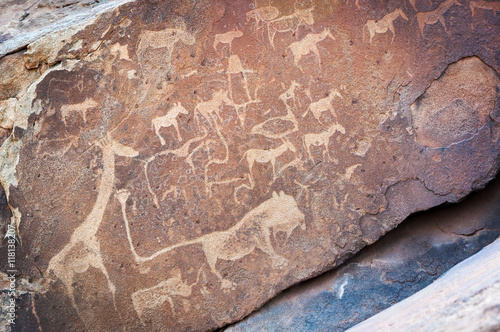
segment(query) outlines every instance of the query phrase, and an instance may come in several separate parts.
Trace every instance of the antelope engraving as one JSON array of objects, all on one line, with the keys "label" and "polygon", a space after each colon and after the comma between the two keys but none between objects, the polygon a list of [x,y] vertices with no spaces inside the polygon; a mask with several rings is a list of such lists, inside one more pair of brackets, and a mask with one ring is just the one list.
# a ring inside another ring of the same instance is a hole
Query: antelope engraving
[{"label": "antelope engraving", "polygon": [[310,146],[319,146],[323,145],[326,150],[322,154],[329,153],[328,149],[331,136],[337,131],[342,132],[340,133],[345,134],[345,128],[339,124],[334,124],[327,130],[317,134],[313,133],[309,133],[304,135],[304,144],[310,160],[313,160],[310,150]]},{"label": "antelope engraving", "polygon": [[475,11],[477,8],[485,10],[492,10],[495,16],[499,11],[500,13],[500,3],[497,1],[488,1],[480,0],[478,1],[470,1],[470,6],[472,15],[475,15]]},{"label": "antelope engraving", "polygon": [[256,28],[258,29],[263,25],[274,19],[279,16],[279,10],[275,7],[271,6],[267,6],[265,7],[260,7],[256,9],[250,11],[246,13],[246,18],[247,22],[251,20],[255,20]]},{"label": "antelope engraving", "polygon": [[420,35],[423,37],[424,35],[424,31],[425,25],[432,25],[438,22],[442,22],[441,23],[448,34],[443,14],[449,10],[453,4],[460,5],[460,3],[456,0],[446,0],[439,5],[439,7],[432,11],[428,12],[420,12],[416,14],[416,16],[419,28]]},{"label": "antelope engraving", "polygon": [[241,37],[244,33],[238,30],[233,30],[235,31],[229,31],[225,33],[221,34],[217,34],[215,35],[215,39],[213,44],[214,50],[217,50],[217,47],[219,43],[225,44],[229,44],[229,49],[231,49],[231,46],[234,39],[237,38]]},{"label": "antelope engraving", "polygon": [[335,111],[331,103],[335,97],[339,97],[339,98],[343,99],[342,95],[335,89],[331,89],[328,96],[310,104],[310,105],[306,111],[301,117],[305,117],[309,111],[311,112],[316,119],[320,122],[321,113],[326,110],[329,110],[332,115],[336,117]]},{"label": "antelope engraving", "polygon": [[176,130],[179,141],[183,140],[182,139],[178,126],[177,118],[179,114],[188,114],[188,111],[182,106],[179,101],[174,107],[170,109],[168,113],[164,116],[158,117],[152,120],[152,125],[154,128],[156,134],[159,138],[162,145],[165,145],[166,143],[162,136],[160,135],[159,130],[164,127],[168,127],[173,126]]},{"label": "antelope engraving", "polygon": [[250,211],[236,224],[227,230],[213,232],[192,240],[185,241],[162,249],[147,257],[138,255],[135,250],[131,236],[126,211],[126,202],[130,194],[127,190],[122,190],[115,195],[120,203],[130,247],[136,262],[143,263],[175,249],[195,244],[201,244],[211,270],[220,280],[223,288],[230,287],[231,282],[224,279],[217,269],[216,264],[219,259],[234,261],[247,255],[257,248],[269,255],[274,262],[281,264],[286,264],[287,260],[275,252],[271,242],[271,228],[275,235],[281,231],[286,233],[287,239],[299,225],[304,231],[306,229],[305,216],[299,209],[293,196],[287,195],[282,192],[278,194],[273,192],[272,197]]},{"label": "antelope engraving", "polygon": [[408,18],[401,9],[397,9],[392,12],[386,15],[380,20],[367,20],[367,22],[362,29],[367,28],[370,35],[370,45],[373,38],[377,33],[382,34],[388,31],[392,31],[392,36],[391,43],[392,43],[396,35],[394,26],[394,22],[400,15],[403,19],[408,20]]},{"label": "antelope engraving", "polygon": [[250,178],[253,185],[252,168],[255,162],[262,163],[266,163],[271,162],[273,170],[273,180],[276,179],[276,171],[275,169],[276,159],[283,154],[288,150],[291,150],[292,152],[296,152],[295,147],[289,141],[284,141],[283,144],[273,149],[264,150],[260,149],[249,149],[243,154],[242,161],[245,157],[249,166]]},{"label": "antelope engraving", "polygon": [[94,108],[99,105],[93,100],[88,98],[83,102],[78,104],[66,105],[61,106],[61,116],[63,121],[66,126],[67,124],[66,118],[68,117],[68,116],[70,112],[76,111],[82,114],[83,121],[86,122],[86,113],[88,109]]},{"label": "antelope engraving", "polygon": [[192,292],[192,287],[199,282],[200,272],[205,273],[200,269],[198,272],[197,279],[193,284],[189,285],[182,280],[181,274],[180,270],[172,277],[159,283],[153,287],[139,290],[135,292],[131,295],[133,306],[144,325],[143,316],[145,309],[153,309],[162,305],[165,301],[169,302],[173,314],[175,315],[175,310],[172,296],[178,296],[188,298]]},{"label": "antelope engraving", "polygon": [[143,31],[140,36],[140,40],[137,51],[138,55],[142,55],[148,47],[154,48],[158,48],[167,47],[169,51],[169,59],[171,59],[172,53],[175,45],[178,41],[182,41],[185,45],[193,45],[195,42],[195,37],[182,29],[176,28],[170,28],[159,31]]},{"label": "antelope engraving", "polygon": [[[279,98],[285,105],[287,113],[286,115],[272,118],[252,127],[251,133],[256,134],[260,134],[270,138],[282,138],[286,137],[290,133],[298,131],[298,122],[288,102],[292,98],[294,105],[296,104],[295,95],[295,90],[301,86],[300,84],[295,81],[292,81],[289,89],[280,95]],[[276,123],[280,120],[287,121],[293,123],[293,128],[284,132],[279,133],[275,133],[272,128],[272,123]]]},{"label": "antelope engraving", "polygon": [[83,223],[75,229],[68,244],[50,260],[47,270],[49,273],[53,272],[58,279],[62,281],[67,290],[73,306],[78,312],[73,292],[73,278],[76,273],[85,273],[91,266],[101,271],[107,279],[108,287],[112,294],[116,310],[115,295],[115,287],[111,280],[104,264],[97,235],[105,211],[113,190],[115,175],[115,155],[129,157],[134,157],[138,155],[136,151],[130,147],[125,146],[111,139],[110,135],[108,135],[96,144],[102,149],[103,170],[96,200],[93,208]]},{"label": "antelope engraving", "polygon": [[[219,112],[221,107],[224,103],[231,105],[232,101],[228,97],[228,92],[221,89],[218,91],[213,93],[212,97],[210,100],[199,103],[196,107],[195,110],[208,121],[212,119],[218,129],[218,125],[212,117],[211,115],[215,113],[218,118],[220,118]],[[201,120],[200,118],[198,121],[198,125]]]},{"label": "antelope engraving", "polygon": [[268,31],[268,37],[271,44],[274,49],[274,37],[277,32],[286,32],[291,31],[295,32],[298,30],[299,26],[305,24],[310,25],[314,24],[314,19],[312,13],[313,7],[309,8],[296,10],[293,14],[276,19],[272,20],[267,23]]},{"label": "antelope engraving", "polygon": [[295,66],[299,67],[299,62],[302,58],[304,56],[310,53],[315,54],[318,59],[319,66],[321,69],[321,61],[319,51],[317,47],[317,43],[324,40],[326,37],[330,37],[331,39],[335,40],[329,29],[324,29],[324,31],[320,33],[315,34],[311,33],[309,34],[301,40],[292,43],[289,47],[294,57],[294,62]]}]

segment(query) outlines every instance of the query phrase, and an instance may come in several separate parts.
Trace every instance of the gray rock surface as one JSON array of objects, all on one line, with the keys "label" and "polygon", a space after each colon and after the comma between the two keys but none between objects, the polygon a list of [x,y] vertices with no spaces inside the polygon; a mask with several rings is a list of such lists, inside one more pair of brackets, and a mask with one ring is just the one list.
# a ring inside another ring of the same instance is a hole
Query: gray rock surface
[{"label": "gray rock surface", "polygon": [[431,285],[414,295],[349,330],[349,332],[380,331],[430,331],[434,332],[447,331],[500,331],[500,239],[499,239],[468,259],[453,268]]}]

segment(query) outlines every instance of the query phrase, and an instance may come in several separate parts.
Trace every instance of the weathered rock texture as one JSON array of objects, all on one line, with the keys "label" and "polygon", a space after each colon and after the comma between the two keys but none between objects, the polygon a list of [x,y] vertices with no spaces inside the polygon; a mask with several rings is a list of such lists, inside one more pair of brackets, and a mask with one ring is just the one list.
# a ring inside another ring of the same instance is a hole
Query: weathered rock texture
[{"label": "weathered rock texture", "polygon": [[82,23],[87,22],[101,12],[109,10],[118,5],[132,0],[16,0],[5,0],[0,3],[0,56],[25,48],[40,38],[57,31],[66,30],[71,33]]},{"label": "weathered rock texture", "polygon": [[174,1],[141,1],[125,4],[72,28],[39,38],[22,51],[25,68],[38,72],[39,78],[7,104],[12,130],[0,150],[0,176],[24,252],[39,271],[28,280],[44,285],[32,304],[36,324],[48,329],[63,328],[55,317],[66,316],[64,330],[173,330],[209,330],[240,319],[288,286],[332,268],[391,229],[411,213],[449,201],[456,201],[488,182],[498,170],[499,79],[498,20],[491,3],[447,1],[441,3],[389,1],[300,1],[255,2],[243,1]]},{"label": "weathered rock texture", "polygon": [[349,330],[352,332],[359,331],[500,331],[500,239],[485,248],[475,255],[455,267],[431,285],[414,295]]},{"label": "weathered rock texture", "polygon": [[[495,179],[483,190],[472,194],[460,203],[438,207],[431,210],[413,215],[406,219],[398,228],[393,230],[338,268],[287,290],[242,321],[226,329],[227,332],[246,331],[343,331],[378,313],[396,303],[412,295],[430,284],[453,266],[471,256],[500,236],[500,179]],[[471,328],[478,325],[471,319]]]}]

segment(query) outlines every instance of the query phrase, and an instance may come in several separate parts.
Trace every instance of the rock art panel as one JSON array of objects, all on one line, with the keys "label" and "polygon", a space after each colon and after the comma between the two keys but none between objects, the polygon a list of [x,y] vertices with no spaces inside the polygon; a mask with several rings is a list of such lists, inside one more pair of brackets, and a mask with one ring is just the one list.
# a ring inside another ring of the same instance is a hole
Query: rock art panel
[{"label": "rock art panel", "polygon": [[[459,203],[440,206],[411,216],[372,245],[363,249],[354,257],[348,260],[336,269],[294,286],[286,290],[254,313],[224,330],[225,332],[270,330],[275,331],[344,331],[356,325],[424,289],[445,274],[456,265],[475,254],[500,236],[500,207],[498,203],[500,196],[500,179],[496,178],[480,191],[472,194]],[[475,328],[482,323],[476,321],[469,325]],[[464,274],[475,273],[466,270]]]},{"label": "rock art panel", "polygon": [[[400,4],[373,4],[373,11],[364,12],[366,3],[285,2],[260,4],[243,1],[178,1],[158,2],[142,0],[114,7],[66,31],[50,34],[11,56],[36,73],[30,83],[3,96],[9,136],[0,148],[0,177],[25,254],[34,260],[45,293],[33,304],[43,328],[55,326],[46,304],[52,302],[63,315],[73,318],[74,329],[137,330],[212,330],[242,318],[286,287],[336,266],[387,232],[410,214],[446,202],[454,202],[486,184],[498,170],[498,43],[493,12],[477,7],[472,16],[470,5],[445,2],[423,8],[428,12],[439,9],[447,23],[446,30],[435,29],[433,21]],[[427,42],[434,33],[446,48]],[[465,80],[472,71],[482,78]],[[149,301],[157,292],[159,301]],[[368,41],[367,31],[376,33]],[[419,21],[426,23],[422,34]]]}]

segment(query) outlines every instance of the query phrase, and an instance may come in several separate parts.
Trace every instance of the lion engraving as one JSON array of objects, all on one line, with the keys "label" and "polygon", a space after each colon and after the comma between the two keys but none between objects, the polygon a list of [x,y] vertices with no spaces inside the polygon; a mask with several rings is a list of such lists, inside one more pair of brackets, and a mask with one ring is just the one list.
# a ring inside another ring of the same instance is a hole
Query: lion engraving
[{"label": "lion engraving", "polygon": [[224,288],[228,283],[215,267],[218,259],[234,261],[247,255],[257,248],[268,254],[275,264],[285,264],[287,260],[275,252],[272,243],[271,233],[275,235],[279,232],[286,232],[286,240],[296,228],[300,227],[305,231],[305,216],[299,209],[297,203],[293,197],[282,192],[278,193],[273,192],[272,197],[250,211],[236,224],[227,230],[213,232],[194,239],[182,242],[162,249],[149,256],[139,256],[132,244],[126,211],[126,201],[129,196],[127,192],[123,191],[118,194],[118,199],[121,204],[129,242],[136,261],[140,263],[152,260],[158,256],[184,246],[195,244],[201,244],[211,270],[221,281]]}]

